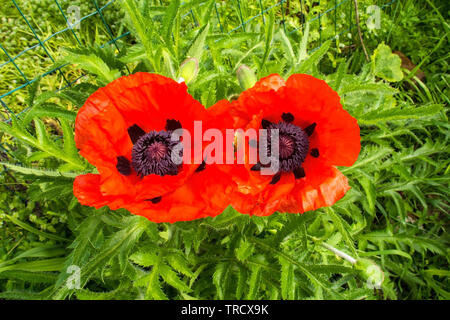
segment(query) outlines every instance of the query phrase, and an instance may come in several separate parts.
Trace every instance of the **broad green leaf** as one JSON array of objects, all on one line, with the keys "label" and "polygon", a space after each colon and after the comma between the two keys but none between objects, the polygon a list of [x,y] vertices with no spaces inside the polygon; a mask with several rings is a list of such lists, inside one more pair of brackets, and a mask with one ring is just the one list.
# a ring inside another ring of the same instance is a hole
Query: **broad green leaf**
[{"label": "broad green leaf", "polygon": [[392,53],[391,48],[383,43],[378,45],[378,46],[371,58],[372,58],[372,69],[374,74],[379,77],[390,82],[397,82],[403,79],[403,73],[401,69],[401,58],[397,55]]}]

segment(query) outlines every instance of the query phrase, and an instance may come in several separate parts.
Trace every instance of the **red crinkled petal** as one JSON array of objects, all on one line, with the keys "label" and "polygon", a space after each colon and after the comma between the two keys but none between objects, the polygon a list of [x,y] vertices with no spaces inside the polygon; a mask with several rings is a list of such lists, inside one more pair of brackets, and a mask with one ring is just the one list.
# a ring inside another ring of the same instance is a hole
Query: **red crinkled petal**
[{"label": "red crinkled petal", "polygon": [[194,131],[194,120],[201,121],[206,120],[206,111],[204,107],[187,92],[187,87],[185,83],[178,83],[172,79],[156,74],[140,72],[129,76],[122,77],[114,81],[103,88],[104,92],[110,99],[116,108],[122,115],[126,123],[127,127],[136,124],[146,131],[155,130],[159,131],[164,129],[167,119],[174,119],[180,121],[183,128],[189,130],[192,134]]},{"label": "red crinkled petal", "polygon": [[232,105],[230,112],[234,119],[233,128],[244,128],[251,119],[252,119],[253,115],[258,114],[263,110],[267,110],[271,109],[281,110],[283,106],[279,104],[280,101],[276,92],[277,90],[285,85],[284,81],[278,74],[272,74],[259,80],[253,87],[248,89],[241,93],[238,99]]},{"label": "red crinkled petal", "polygon": [[163,130],[168,119],[179,120],[183,127],[193,133],[195,120],[202,121],[206,119],[206,112],[202,105],[187,93],[187,88],[184,83],[180,84],[171,79],[159,75],[146,73],[137,73],[132,75],[122,77],[99,89],[91,95],[78,113],[75,125],[75,140],[81,155],[97,168],[100,175],[100,189],[102,193],[110,195],[120,195],[144,199],[153,198],[170,192],[185,182],[198,166],[198,164],[184,164],[178,175],[174,176],[167,176],[149,175],[141,179],[134,173],[129,176],[123,176],[116,170],[117,156],[123,156],[131,160],[132,143],[127,131],[128,127],[136,124],[146,131],[154,130],[158,131]]},{"label": "red crinkled petal", "polygon": [[[265,216],[270,215],[279,210],[282,201],[293,189],[295,185],[294,176],[292,175],[282,175],[281,179],[275,185],[267,184],[258,193],[251,193],[248,191],[255,191],[255,187],[248,189],[249,184],[240,184],[239,180],[236,183],[236,192],[230,194],[233,196],[230,198],[232,206],[240,213],[260,216]],[[236,174],[236,171],[232,172]]]},{"label": "red crinkled petal", "polygon": [[296,213],[302,213],[323,207],[330,206],[343,197],[350,188],[346,177],[340,171],[333,167],[329,167],[322,164],[309,166],[305,165],[306,177],[295,181],[293,175],[283,175],[280,181],[275,185],[269,185],[256,194],[242,193],[246,189],[242,186],[237,188],[237,192],[232,194],[232,206],[238,211],[244,214],[263,216],[270,215],[277,211],[281,212]]},{"label": "red crinkled petal", "polygon": [[[257,116],[261,114],[264,119],[274,122],[279,122],[283,113],[289,112],[295,116],[294,124],[304,128],[315,122],[316,126],[315,132],[310,140],[311,148],[318,148],[322,157],[329,165],[342,166],[350,166],[357,160],[360,150],[360,130],[356,119],[343,109],[338,94],[324,81],[305,74],[295,74],[289,77],[284,86],[282,80],[278,75],[274,74],[262,79],[252,88],[243,92],[238,99],[232,103],[230,112],[234,118],[234,127],[244,127]],[[267,85],[274,82],[278,84],[274,86]]]},{"label": "red crinkled petal", "polygon": [[127,194],[132,187],[133,184],[128,177],[123,176],[118,173],[116,168],[117,156],[124,156],[130,159],[131,155],[132,144],[128,136],[127,127],[123,118],[101,89],[90,96],[78,113],[75,124],[75,141],[81,155],[87,159],[92,165],[96,166],[102,177],[102,182],[105,190],[111,190],[111,194]]},{"label": "red crinkled petal", "polygon": [[[262,117],[261,111],[260,113],[253,115],[249,115],[247,119],[235,117],[232,113],[235,110],[230,102],[226,100],[223,100],[218,102],[206,110],[210,116],[210,121],[222,129],[223,134],[225,138],[225,129],[242,129],[244,132],[248,129],[255,129],[258,133]],[[248,164],[250,148],[246,144],[245,151],[245,164],[240,166],[235,159],[235,164],[228,164],[215,165],[221,170],[228,173],[231,179],[240,186],[242,192],[246,193],[254,194],[265,188],[269,183],[272,177],[267,175],[262,177],[259,172],[251,171],[250,169],[254,164]],[[232,122],[236,119],[242,123],[242,127],[237,126]],[[226,163],[225,153],[227,140],[224,143],[224,156],[223,163]]]},{"label": "red crinkled petal", "polygon": [[357,160],[360,150],[360,130],[356,119],[343,109],[338,94],[324,81],[308,75],[302,74],[294,74],[286,81],[286,85],[282,93],[285,99],[285,105],[289,107],[289,112],[293,113],[299,120],[299,124],[304,127],[316,121],[317,125],[313,137],[314,146],[311,148],[318,148],[322,159],[326,159],[326,163],[330,165],[341,166],[351,166]]},{"label": "red crinkled petal", "polygon": [[272,178],[251,170],[252,164],[219,167],[223,170],[229,172],[230,178],[235,183],[237,191],[232,200],[232,204],[239,212],[257,215],[269,215],[276,211],[300,213],[331,205],[341,198],[349,188],[347,179],[334,166],[340,165],[349,166],[356,162],[360,149],[359,127],[356,120],[343,109],[338,95],[323,81],[307,75],[299,74],[292,75],[285,83],[279,75],[274,74],[264,78],[257,82],[254,87],[243,92],[236,101],[231,103],[221,102],[214,106],[216,114],[226,115],[227,109],[232,118],[227,125],[246,130],[247,128],[259,129],[262,119],[279,122],[283,113],[291,113],[294,117],[294,124],[304,129],[315,122],[316,128],[310,139],[310,149],[317,148],[320,153],[319,159],[308,155],[303,165],[307,177],[295,180],[292,173],[282,173],[281,180],[274,185],[269,184]]},{"label": "red crinkled petal", "polygon": [[350,187],[347,179],[338,169],[321,164],[305,164],[306,177],[299,180],[291,192],[281,200],[279,211],[293,213],[301,213],[332,205],[344,196]]},{"label": "red crinkled petal", "polygon": [[100,190],[100,176],[95,174],[90,174],[78,176],[75,180],[73,190],[75,195],[81,204],[99,208],[103,206],[107,206],[114,210],[120,208],[125,208],[134,214],[143,216],[154,222],[168,222],[187,221],[210,216],[213,217],[221,213],[229,204],[228,196],[233,190],[229,185],[229,181],[227,175],[213,166],[207,166],[206,169],[193,175],[187,182],[172,192],[162,197],[160,202],[154,204],[150,201],[140,201],[128,197],[103,195]]},{"label": "red crinkled petal", "polygon": [[100,188],[101,184],[100,181],[101,179],[99,174],[87,174],[83,175],[80,175],[75,178],[73,186],[73,193],[80,203],[80,204],[94,207],[98,209],[99,208],[108,205],[111,209],[115,210],[119,208],[122,208],[127,201],[131,201],[133,199],[122,196],[110,196],[102,194]]}]

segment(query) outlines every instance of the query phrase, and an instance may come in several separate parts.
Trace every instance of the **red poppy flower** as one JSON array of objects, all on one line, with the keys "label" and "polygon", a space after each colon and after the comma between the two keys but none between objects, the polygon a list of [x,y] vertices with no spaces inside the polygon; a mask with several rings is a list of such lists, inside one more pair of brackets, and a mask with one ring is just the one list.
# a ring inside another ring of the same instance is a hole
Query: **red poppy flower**
[{"label": "red poppy flower", "polygon": [[[222,170],[228,172],[235,184],[237,192],[232,199],[232,206],[241,213],[265,216],[277,211],[295,213],[300,213],[331,205],[345,195],[349,188],[347,178],[334,166],[351,166],[357,159],[360,149],[359,127],[356,120],[343,109],[338,94],[323,81],[308,75],[294,73],[286,82],[276,73],[260,80],[251,88],[245,91],[232,103],[221,101],[212,107],[215,113],[224,119],[228,118],[234,128],[251,129],[268,129],[268,137],[265,144],[261,144],[261,140],[250,142],[245,151],[245,165],[223,166]],[[279,163],[278,170],[270,175],[263,175],[261,170],[266,166],[261,163],[248,163],[249,153],[252,148],[269,148],[271,140],[269,131],[278,128],[279,138]]]},{"label": "red poppy flower", "polygon": [[[132,75],[122,77],[99,89],[89,97],[77,115],[75,126],[75,141],[81,155],[97,168],[99,174],[89,174],[78,176],[74,183],[74,194],[81,204],[98,208],[106,205],[113,209],[124,208],[135,214],[144,216],[155,222],[171,222],[189,220],[220,214],[228,204],[225,200],[226,175],[212,166],[195,163],[193,149],[197,147],[192,136],[182,135],[183,147],[180,155],[191,155],[190,164],[185,161],[178,165],[172,160],[171,155],[178,143],[171,140],[171,132],[181,128],[192,134],[194,130],[194,121],[207,121],[206,109],[188,93],[186,85],[156,74],[137,73]],[[185,142],[191,138],[191,148]],[[214,181],[214,190],[208,186]]]}]

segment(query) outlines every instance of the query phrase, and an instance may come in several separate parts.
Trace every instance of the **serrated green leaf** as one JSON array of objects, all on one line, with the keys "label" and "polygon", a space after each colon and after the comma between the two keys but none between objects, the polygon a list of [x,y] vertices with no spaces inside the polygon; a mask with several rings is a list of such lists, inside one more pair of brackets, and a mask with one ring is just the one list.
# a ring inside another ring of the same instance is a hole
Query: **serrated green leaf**
[{"label": "serrated green leaf", "polygon": [[257,300],[258,298],[258,294],[261,283],[261,268],[258,266],[252,266],[249,281],[249,285],[246,297],[247,300]]},{"label": "serrated green leaf", "polygon": [[160,274],[165,281],[166,283],[182,292],[190,292],[192,291],[188,286],[187,284],[180,280],[176,273],[168,266],[162,263],[158,266]]},{"label": "serrated green leaf", "polygon": [[177,15],[180,4],[180,0],[173,0],[175,1],[171,1],[165,12],[164,18],[162,24],[162,36],[167,46],[172,47],[172,40],[171,38],[173,26],[175,19]]},{"label": "serrated green leaf", "polygon": [[141,266],[145,267],[149,267],[155,264],[159,261],[159,259],[157,255],[153,253],[143,252],[137,252],[132,255],[131,255],[129,259],[135,263]]},{"label": "serrated green leaf", "polygon": [[61,237],[60,236],[44,232],[37,229],[18,219],[11,215],[6,215],[7,218],[12,222],[22,228],[30,232],[43,237],[46,238],[55,240],[60,241],[69,241],[68,239]]},{"label": "serrated green leaf", "polygon": [[321,47],[306,59],[302,61],[295,71],[295,73],[305,73],[309,71],[313,66],[316,66],[323,57],[328,51],[330,47],[331,43],[331,41],[329,40],[322,44]]},{"label": "serrated green leaf", "polygon": [[69,123],[64,119],[60,119],[60,122],[63,134],[64,140],[64,146],[63,148],[64,152],[73,157],[78,157],[78,151],[75,144],[73,130]]},{"label": "serrated green leaf", "polygon": [[279,258],[279,259],[281,266],[281,295],[283,299],[288,300],[294,300],[295,298],[295,286],[294,265],[282,258]]},{"label": "serrated green leaf", "polygon": [[212,279],[214,284],[216,288],[218,299],[223,300],[225,297],[225,289],[227,285],[228,274],[229,270],[229,265],[228,263],[220,262],[222,263],[218,263],[215,267],[215,270]]},{"label": "serrated green leaf", "polygon": [[209,23],[199,29],[197,35],[193,41],[187,52],[186,58],[188,58],[192,57],[197,59],[197,61],[201,62],[202,57],[205,50],[205,44],[206,38],[209,32]]},{"label": "serrated green leaf", "polygon": [[1,162],[0,161],[0,165],[3,165],[12,170],[20,173],[26,175],[41,177],[46,177],[63,178],[74,179],[77,175],[78,177],[78,173],[61,172],[43,169],[33,168],[24,167],[7,163]]},{"label": "serrated green leaf", "polygon": [[194,277],[194,273],[191,270],[188,265],[188,262],[181,254],[175,253],[171,254],[169,254],[166,258],[167,261],[172,268],[178,272],[189,277]]},{"label": "serrated green leaf", "polygon": [[377,110],[363,114],[362,116],[358,118],[358,122],[363,125],[369,125],[376,124],[382,122],[394,121],[410,119],[420,119],[420,118],[433,116],[442,110],[442,105],[436,104],[420,107],[408,107],[404,108],[398,107],[394,109],[380,110],[382,111]]},{"label": "serrated green leaf", "polygon": [[251,256],[254,250],[254,246],[253,244],[242,239],[240,244],[238,248],[235,250],[236,256],[238,260],[243,261],[247,259],[247,258]]}]

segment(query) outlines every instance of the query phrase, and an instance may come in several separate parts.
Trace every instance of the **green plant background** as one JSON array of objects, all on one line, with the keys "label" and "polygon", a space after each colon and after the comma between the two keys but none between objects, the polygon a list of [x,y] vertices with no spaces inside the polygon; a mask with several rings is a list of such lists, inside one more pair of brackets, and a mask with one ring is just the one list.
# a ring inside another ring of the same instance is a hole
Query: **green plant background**
[{"label": "green plant background", "polygon": [[[360,24],[371,59],[366,62],[354,27],[334,40],[326,41],[343,29],[352,11],[342,9],[339,16],[327,15],[302,28],[302,13],[309,21],[336,1],[292,2],[283,10],[273,10],[245,25],[245,30],[224,34],[240,25],[244,17],[251,17],[261,9],[260,1],[220,1],[221,25],[216,21],[213,1],[160,2],[124,0],[115,2],[110,9],[113,34],[128,30],[132,33],[113,46],[99,47],[110,39],[100,19],[83,25],[77,34],[84,47],[76,49],[77,40],[69,35],[56,38],[49,46],[57,61],[55,66],[69,63],[63,74],[71,79],[88,74],[70,88],[54,91],[65,86],[61,75],[48,76],[7,98],[9,108],[21,116],[0,123],[2,170],[0,177],[0,298],[31,299],[410,299],[449,299],[448,196],[449,179],[448,140],[448,7],[446,1],[399,1],[381,10],[381,29],[371,30]],[[188,85],[190,93],[208,107],[219,99],[230,98],[242,92],[234,72],[245,63],[261,77],[274,72],[286,77],[293,73],[307,73],[326,80],[341,96],[343,105],[361,125],[362,151],[354,167],[340,169],[349,179],[352,189],[334,206],[299,215],[277,213],[264,218],[241,215],[230,208],[216,218],[170,224],[156,224],[123,211],[97,210],[79,205],[72,193],[73,177],[93,168],[78,155],[73,142],[73,123],[77,110],[95,89],[122,75],[137,71],[157,72],[176,79],[180,63],[189,55],[200,59],[199,75]],[[18,22],[14,7],[3,1],[5,7],[0,36],[0,43],[13,54],[20,52],[30,36]],[[64,22],[50,13],[57,8],[48,0],[21,3],[41,32],[50,35]],[[24,55],[20,66],[33,78],[46,71],[50,63],[45,55]],[[1,69],[0,92],[11,90],[22,80],[10,63],[7,69]],[[421,80],[400,66],[400,60],[391,50],[401,51],[425,72],[426,78]],[[73,265],[80,267],[81,289],[66,286],[71,274],[66,269]],[[383,272],[381,288],[371,286],[372,270]],[[362,22],[368,18],[365,8],[380,1],[359,1]],[[335,255],[334,248],[356,259],[356,265]],[[85,1],[83,10],[92,10],[92,2]],[[263,8],[271,2],[262,1]]]}]

